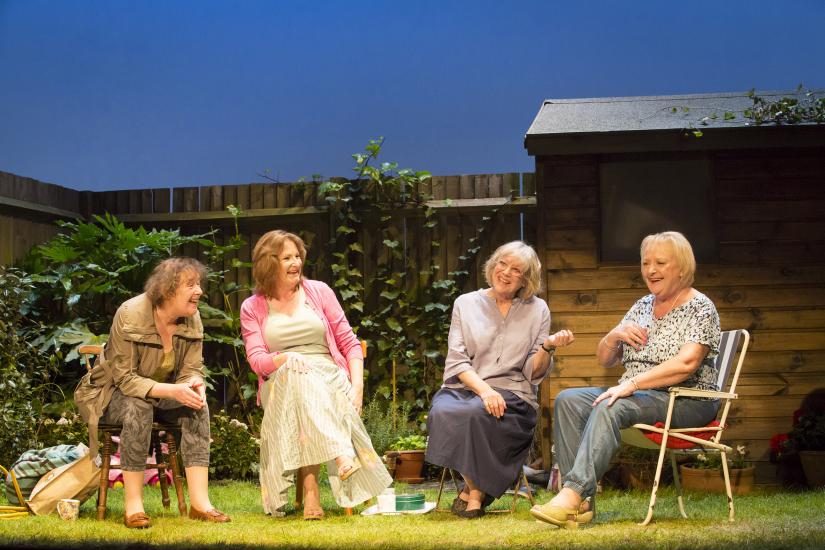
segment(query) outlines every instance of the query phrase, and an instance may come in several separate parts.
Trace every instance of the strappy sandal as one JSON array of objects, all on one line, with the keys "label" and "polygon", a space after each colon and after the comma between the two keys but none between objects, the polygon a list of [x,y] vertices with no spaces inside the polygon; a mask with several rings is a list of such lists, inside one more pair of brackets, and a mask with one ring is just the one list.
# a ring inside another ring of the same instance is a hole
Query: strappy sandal
[{"label": "strappy sandal", "polygon": [[305,508],[303,512],[303,519],[306,521],[314,521],[321,520],[324,516],[324,512],[322,508]]},{"label": "strappy sandal", "polygon": [[353,475],[357,471],[362,467],[359,460],[357,457],[352,459],[347,463],[343,464],[338,467],[338,476],[341,481],[344,481]]}]

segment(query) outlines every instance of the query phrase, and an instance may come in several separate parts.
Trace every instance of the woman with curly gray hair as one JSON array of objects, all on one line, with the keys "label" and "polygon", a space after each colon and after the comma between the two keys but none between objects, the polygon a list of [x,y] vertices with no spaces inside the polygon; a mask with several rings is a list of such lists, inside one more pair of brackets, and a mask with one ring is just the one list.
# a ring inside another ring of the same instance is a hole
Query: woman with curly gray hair
[{"label": "woman with curly gray hair", "polygon": [[569,345],[574,339],[573,333],[564,329],[550,336],[550,312],[546,303],[535,295],[541,287],[541,264],[533,248],[519,240],[499,247],[485,263],[484,272],[489,287],[460,296],[454,304],[448,340],[448,350],[442,387],[434,396],[428,418],[429,439],[426,454],[427,462],[460,471],[466,485],[453,503],[452,512],[462,518],[473,519],[483,515],[486,506],[505,492],[517,478],[531,443],[537,419],[537,386],[551,370],[555,348]]},{"label": "woman with curly gray hair", "polygon": [[209,415],[205,397],[202,350],[203,328],[198,311],[198,302],[202,295],[201,282],[206,277],[206,269],[199,261],[189,258],[169,258],[157,265],[145,283],[143,293],[124,302],[117,310],[103,354],[95,366],[81,381],[74,395],[79,412],[89,426],[91,449],[97,449],[97,427],[99,422],[121,425],[121,464],[125,488],[124,523],[128,528],[148,528],[151,520],[143,508],[142,491],[146,458],[149,450],[152,424],[155,418],[180,424],[181,430],[181,447],[190,499],[189,518],[212,522],[229,522],[229,517],[212,506],[208,494],[208,475],[210,440]]}]

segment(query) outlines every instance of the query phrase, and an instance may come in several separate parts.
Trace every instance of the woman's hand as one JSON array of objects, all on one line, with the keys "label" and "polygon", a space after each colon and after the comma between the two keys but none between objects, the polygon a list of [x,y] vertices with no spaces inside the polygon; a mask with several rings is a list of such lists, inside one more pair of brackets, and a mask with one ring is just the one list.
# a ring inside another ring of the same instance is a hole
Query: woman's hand
[{"label": "woman's hand", "polygon": [[490,389],[483,392],[479,395],[487,412],[496,418],[501,418],[506,410],[506,403],[501,395],[497,391]]},{"label": "woman's hand", "polygon": [[597,397],[591,405],[595,406],[602,401],[606,399],[609,399],[607,406],[609,407],[620,398],[626,397],[632,395],[636,389],[636,386],[628,380],[618,385],[609,388]]},{"label": "woman's hand", "polygon": [[617,347],[620,341],[628,344],[637,350],[644,346],[647,343],[648,329],[643,327],[636,323],[631,321],[627,321],[619,324],[605,336],[605,342],[608,347]]},{"label": "woman's hand", "polygon": [[189,387],[199,395],[203,404],[207,403],[206,402],[206,388],[205,384],[202,379],[198,378],[190,379]]},{"label": "woman's hand", "polygon": [[575,339],[573,332],[569,330],[561,330],[556,333],[548,337],[544,342],[544,347],[551,346],[558,348],[564,347],[572,343]]},{"label": "woman's hand", "polygon": [[362,411],[363,401],[363,389],[360,390],[354,389],[352,395],[351,402],[357,413],[360,417]]},{"label": "woman's hand", "polygon": [[289,369],[302,374],[308,373],[311,369],[311,365],[302,354],[295,352],[287,352],[283,354],[286,358],[283,366]]},{"label": "woman's hand", "polygon": [[169,384],[170,388],[170,397],[184,406],[197,410],[201,409],[204,404],[204,399],[198,387],[193,385],[196,381],[193,380],[188,382]]}]

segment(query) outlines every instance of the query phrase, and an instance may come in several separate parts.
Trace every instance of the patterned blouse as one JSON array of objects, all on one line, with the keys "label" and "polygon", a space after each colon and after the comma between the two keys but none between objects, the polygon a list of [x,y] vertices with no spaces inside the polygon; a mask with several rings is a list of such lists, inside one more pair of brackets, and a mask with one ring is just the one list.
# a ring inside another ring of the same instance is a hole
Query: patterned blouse
[{"label": "patterned blouse", "polygon": [[622,363],[626,370],[619,380],[623,382],[654,367],[663,362],[676,356],[680,348],[687,343],[698,343],[709,347],[709,351],[699,368],[677,386],[717,391],[718,370],[714,364],[719,351],[720,333],[720,320],[714,304],[708,297],[697,291],[695,296],[685,303],[671,310],[660,319],[656,319],[653,314],[654,298],[652,294],[643,297],[634,304],[624,317],[623,322],[632,321],[648,329],[648,343],[636,351],[631,345],[623,345]]}]

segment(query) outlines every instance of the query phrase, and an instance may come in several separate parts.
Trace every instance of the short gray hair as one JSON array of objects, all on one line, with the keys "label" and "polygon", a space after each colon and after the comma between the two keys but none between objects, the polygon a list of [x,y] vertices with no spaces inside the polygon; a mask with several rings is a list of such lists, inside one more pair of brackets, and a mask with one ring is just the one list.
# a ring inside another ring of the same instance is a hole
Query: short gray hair
[{"label": "short gray hair", "polygon": [[541,264],[537,254],[531,246],[521,241],[512,241],[498,247],[486,261],[484,265],[485,280],[490,287],[495,266],[503,257],[512,256],[521,262],[523,266],[522,275],[522,288],[517,292],[517,296],[525,300],[530,298],[541,290],[542,274]]}]

